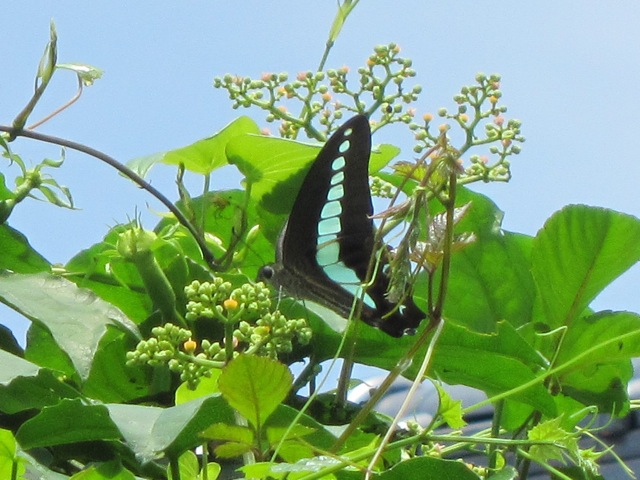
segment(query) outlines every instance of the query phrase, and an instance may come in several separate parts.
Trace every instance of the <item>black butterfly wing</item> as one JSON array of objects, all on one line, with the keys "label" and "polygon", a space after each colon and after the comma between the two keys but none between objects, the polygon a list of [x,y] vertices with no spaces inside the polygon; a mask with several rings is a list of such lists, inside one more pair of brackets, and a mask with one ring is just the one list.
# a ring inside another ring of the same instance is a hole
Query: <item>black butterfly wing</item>
[{"label": "black butterfly wing", "polygon": [[[282,245],[282,254],[285,265],[292,266],[304,259],[303,271],[311,265],[316,264],[317,237],[323,233],[318,231],[322,213],[329,199],[329,194],[332,189],[342,187],[342,195],[337,198],[342,210],[340,215],[341,229],[338,233],[357,249],[372,236],[373,224],[371,220],[372,208],[368,182],[368,165],[371,141],[369,123],[365,116],[356,116],[348,121],[331,136],[313,163],[304,180],[298,194],[288,221]],[[338,170],[332,166],[343,163],[342,168]],[[335,162],[342,157],[343,162]],[[305,248],[303,253],[300,248]]]},{"label": "black butterfly wing", "polygon": [[[375,232],[371,216],[373,211],[368,180],[368,166],[371,147],[371,135],[368,119],[360,115],[349,120],[331,136],[312,165],[303,182],[280,240],[278,260],[283,267],[288,278],[285,286],[294,294],[319,302],[348,317],[355,296],[361,297],[361,284],[365,280],[369,264],[375,250],[374,240]],[[396,337],[403,335],[407,329],[416,328],[424,316],[409,298],[400,309],[385,297],[390,282],[383,269],[387,257],[383,255],[372,284],[367,288],[361,316],[362,320]]]}]

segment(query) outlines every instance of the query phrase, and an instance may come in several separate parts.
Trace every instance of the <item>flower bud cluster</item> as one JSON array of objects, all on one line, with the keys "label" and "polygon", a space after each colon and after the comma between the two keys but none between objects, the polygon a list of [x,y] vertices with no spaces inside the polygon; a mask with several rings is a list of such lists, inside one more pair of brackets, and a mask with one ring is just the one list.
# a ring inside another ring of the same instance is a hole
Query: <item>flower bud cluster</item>
[{"label": "flower bud cluster", "polygon": [[[256,106],[267,112],[266,122],[280,121],[279,135],[286,138],[295,138],[301,129],[305,129],[309,136],[322,140],[324,135],[311,126],[311,120],[315,119],[329,133],[342,121],[343,113],[372,112],[383,106],[381,119],[375,123],[382,124],[398,122],[410,123],[414,110],[407,106],[417,100],[422,88],[418,85],[410,87],[405,85],[406,80],[416,76],[410,59],[399,57],[400,49],[396,43],[377,46],[367,60],[365,66],[358,69],[359,80],[353,88],[349,82],[349,67],[313,72],[299,72],[293,80],[285,73],[265,73],[258,79],[234,76],[229,74],[214,79],[214,87],[226,90],[235,109]],[[300,110],[300,105],[304,114],[299,117],[290,112]]]},{"label": "flower bud cluster", "polygon": [[297,319],[289,320],[278,311],[264,315],[252,325],[246,321],[241,321],[238,327],[234,332],[234,337],[241,344],[246,344],[255,350],[258,355],[277,358],[279,354],[290,353],[293,349],[293,341],[295,338],[300,345],[305,345],[309,343],[312,336],[312,332],[305,319]]},{"label": "flower bud cluster", "polygon": [[[500,88],[500,76],[495,74],[488,76],[481,73],[475,77],[476,84],[465,86],[453,97],[456,107],[454,112],[442,107],[436,112],[437,116],[445,120],[453,121],[463,132],[464,144],[456,148],[461,156],[474,147],[487,146],[490,154],[499,158],[491,163],[487,157],[475,154],[470,157],[470,165],[463,168],[460,178],[465,183],[479,180],[484,181],[507,181],[511,178],[509,156],[519,154],[521,150],[520,144],[525,140],[521,133],[521,122],[514,119],[506,121],[503,115],[508,109],[498,103],[502,96]],[[417,153],[431,151],[442,143],[442,136],[446,134],[449,139],[451,126],[448,122],[433,126],[434,114],[425,114],[422,124],[412,123],[408,126],[414,133],[417,143],[413,150]],[[480,135],[477,131],[480,124],[484,127],[484,135]]]},{"label": "flower bud cluster", "polygon": [[193,339],[192,331],[169,323],[152,329],[152,337],[139,343],[135,350],[127,353],[127,365],[144,364],[155,366],[166,365],[171,371],[179,374],[181,380],[194,387],[202,376],[210,376],[212,368],[220,368],[229,360],[242,352],[274,358],[291,352],[295,341],[301,345],[309,344],[312,333],[305,319],[288,319],[278,311],[271,311],[270,290],[261,282],[254,284],[244,284],[233,290],[231,283],[217,277],[210,282],[194,281],[184,288],[188,303],[185,318],[192,324],[203,318],[216,319],[225,325],[225,338],[217,340],[204,338],[199,342]]},{"label": "flower bud cluster", "polygon": [[194,321],[200,318],[218,318],[224,313],[224,309],[222,305],[223,301],[229,297],[232,291],[232,286],[230,282],[225,281],[220,277],[216,277],[210,282],[200,282],[195,280],[184,289],[188,302],[187,301],[185,318],[189,321]]},{"label": "flower bud cluster", "polygon": [[134,351],[127,352],[127,366],[146,364],[152,366],[160,366],[165,365],[173,372],[179,374],[181,381],[186,382],[195,387],[202,376],[210,376],[212,364],[206,360],[214,360],[208,351],[194,355],[197,344],[192,339],[192,331],[168,323],[162,326],[155,327],[151,330],[153,336],[146,340],[139,342]]},{"label": "flower bud cluster", "polygon": [[390,183],[385,181],[378,177],[372,177],[372,179],[370,187],[371,195],[376,196],[382,198],[393,198],[395,191],[395,187]]}]

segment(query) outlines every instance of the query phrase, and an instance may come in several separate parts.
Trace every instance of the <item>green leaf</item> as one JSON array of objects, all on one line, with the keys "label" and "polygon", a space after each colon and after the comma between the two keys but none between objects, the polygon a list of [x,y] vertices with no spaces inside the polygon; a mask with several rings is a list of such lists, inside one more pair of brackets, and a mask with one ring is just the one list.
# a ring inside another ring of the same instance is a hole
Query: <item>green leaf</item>
[{"label": "green leaf", "polygon": [[[265,238],[263,234],[264,228],[271,228],[275,233],[273,239],[281,227],[280,222],[270,224],[265,220],[265,216],[258,213],[254,202],[250,202],[246,205],[246,194],[243,190],[212,191],[205,195],[191,199],[189,206],[193,213],[193,222],[201,228],[206,233],[216,237],[222,245],[227,246],[235,239],[241,228],[241,214],[244,214],[249,228],[260,223],[260,230],[257,235],[253,237],[249,243],[242,242],[240,246],[240,258],[236,255],[234,262],[234,267],[239,267],[250,278],[255,278],[260,267],[264,264],[266,259],[274,257],[274,244]],[[167,235],[171,242],[178,244],[184,256],[189,257],[195,261],[203,262],[201,252],[192,238],[183,227],[176,227],[176,221],[172,218],[163,218],[155,228],[159,235],[166,231],[173,230],[173,234]],[[199,273],[190,264],[189,279],[203,279],[203,274]],[[180,201],[176,204],[181,209],[186,210],[185,202]]]},{"label": "green leaf", "polygon": [[449,427],[455,430],[460,429],[466,425],[466,423],[463,419],[462,402],[461,400],[455,400],[438,384],[434,382],[433,383],[438,392],[440,404],[438,410],[438,414],[441,415]]},{"label": "green leaf", "polygon": [[74,398],[79,396],[78,392],[58,378],[53,372],[0,349],[0,390],[0,411],[9,414],[35,409],[39,409],[48,405],[54,405],[64,398]]},{"label": "green leaf", "polygon": [[214,462],[210,462],[205,466],[208,477],[208,480],[216,480],[220,475],[222,469],[220,464]]},{"label": "green leaf", "polygon": [[320,150],[320,147],[295,141],[262,136],[245,135],[234,139],[229,142],[226,152],[230,163],[236,165],[246,178],[247,183],[251,185],[251,195],[255,200],[263,205],[266,210],[276,214],[287,214],[291,209],[297,190],[301,184],[308,169]]},{"label": "green leaf", "polygon": [[247,426],[229,424],[221,423],[217,423],[212,425],[203,432],[201,434],[202,437],[208,440],[216,440],[233,441],[250,445],[254,442],[254,432]]},{"label": "green leaf", "polygon": [[[91,372],[82,389],[85,395],[103,402],[129,402],[135,399],[145,397],[164,388],[170,389],[170,378],[168,372],[157,369],[126,365],[126,353],[134,349],[137,343],[133,338],[114,329],[109,329],[102,338],[93,360]],[[163,386],[158,377],[166,376],[166,381]]]},{"label": "green leaf", "polygon": [[69,356],[55,340],[50,330],[39,323],[35,322],[30,325],[27,331],[26,341],[25,358],[34,363],[58,372],[72,381],[78,383],[82,380],[79,377],[76,369]]},{"label": "green leaf", "polygon": [[207,377],[202,377],[195,389],[189,388],[188,382],[185,382],[180,385],[176,391],[175,396],[175,403],[178,405],[198,398],[207,396],[212,394],[219,393],[218,380],[221,370],[217,369],[211,369],[211,376]]},{"label": "green leaf", "polygon": [[527,433],[528,439],[534,442],[555,442],[551,445],[540,444],[536,445],[532,445],[529,451],[530,455],[540,463],[547,464],[550,460],[563,461],[564,457],[563,453],[565,448],[571,453],[577,451],[577,443],[575,437],[570,433],[564,430],[561,426],[562,419],[559,417],[541,423],[530,429]]},{"label": "green leaf", "polygon": [[89,65],[85,64],[71,63],[58,63],[56,66],[57,69],[66,69],[75,72],[82,81],[85,86],[91,86],[96,80],[101,78],[104,72],[104,71],[99,68]]},{"label": "green leaf", "polygon": [[294,462],[311,457],[315,454],[314,444],[307,439],[301,440],[303,436],[311,435],[315,432],[311,428],[294,425],[290,432],[285,440],[284,436],[290,428],[286,427],[268,428],[267,433],[268,440],[270,447],[278,452],[279,457],[288,462]]},{"label": "green leaf", "polygon": [[16,273],[35,273],[49,270],[50,266],[49,262],[32,248],[25,236],[16,230],[4,224],[0,226],[0,251],[3,253],[0,256],[0,270],[10,270]]},{"label": "green leaf", "polygon": [[[507,320],[517,328],[530,321],[536,293],[532,275],[530,261],[532,238],[524,235],[501,231],[501,225],[503,214],[493,202],[487,197],[464,188],[459,188],[455,204],[459,207],[470,203],[470,208],[456,227],[456,234],[473,233],[476,241],[453,253],[445,306],[444,310],[445,316],[476,331],[488,333],[495,331],[497,322]],[[418,281],[415,287],[415,296],[426,298],[427,286],[426,282]],[[429,205],[436,213],[442,211],[442,205]]]},{"label": "green leaf", "polygon": [[[535,372],[545,365],[544,359],[506,322],[499,322],[496,334],[479,334],[448,321],[436,347],[436,353],[433,359],[433,370],[439,379],[450,384],[462,384],[482,390],[491,396],[509,391],[540,377]],[[513,393],[509,398],[531,405],[547,415],[555,415],[556,409],[553,399],[541,380],[524,391]]]},{"label": "green leaf", "polygon": [[216,422],[231,423],[233,419],[233,413],[220,395],[213,395],[209,397],[204,397],[170,408],[162,408],[134,405],[112,404],[107,405],[111,419],[117,425],[121,435],[140,461],[144,463],[166,456],[177,455],[202,443],[200,434],[203,429]]},{"label": "green leaf", "polygon": [[293,378],[287,367],[279,362],[267,358],[250,355],[241,355],[229,363],[224,369],[219,379],[219,387],[224,397],[234,409],[244,416],[255,429],[260,431],[265,422],[277,407],[286,397],[291,387]]},{"label": "green leaf", "polygon": [[627,384],[633,374],[630,359],[640,356],[640,315],[629,312],[609,312],[605,311],[575,320],[564,336],[556,362],[557,366],[568,365],[559,375],[559,379],[563,386],[564,393],[583,401],[583,403],[598,405],[601,410],[609,412],[625,413],[628,406]]},{"label": "green leaf", "polygon": [[116,327],[139,338],[137,327],[118,309],[97,297],[90,290],[80,289],[74,284],[60,277],[43,273],[33,274],[16,274],[5,272],[0,275],[0,301],[9,306],[31,320],[47,328],[57,344],[68,355],[80,377],[85,380],[88,376],[99,342],[109,326]]},{"label": "green leaf", "polygon": [[124,468],[118,459],[112,461],[103,463],[96,465],[91,465],[82,471],[77,473],[70,477],[70,480],[136,480],[136,477],[130,472]]},{"label": "green leaf", "polygon": [[[335,471],[335,467],[342,463],[340,460],[334,457],[322,455],[324,456],[318,456],[303,458],[293,463],[279,463],[272,466],[269,474],[277,476],[279,474],[288,474],[288,478],[300,478],[301,474],[308,472],[320,472],[326,468],[331,468]],[[325,474],[320,478],[329,480],[336,477],[332,474]]]},{"label": "green leaf", "polygon": [[[200,471],[198,459],[194,452],[188,451],[179,456],[178,463],[178,467],[180,474],[179,480],[198,480]],[[168,480],[173,480],[170,465],[167,468],[167,476]]]},{"label": "green leaf", "polygon": [[16,437],[22,447],[27,450],[39,447],[45,447],[79,442],[105,440],[118,440],[121,434],[109,417],[108,409],[103,405],[88,405],[81,399],[64,399],[57,405],[43,408],[39,414],[23,423],[17,432]]},{"label": "green leaf", "polygon": [[268,478],[273,478],[279,480],[286,477],[287,473],[274,474],[272,470],[274,466],[280,465],[278,463],[270,462],[259,462],[251,464],[245,465],[237,469],[244,474],[246,478],[261,478],[259,479]]},{"label": "green leaf", "polygon": [[276,446],[280,441],[301,438],[314,433],[316,429],[299,424],[291,425],[279,427],[269,427],[266,432],[267,438],[270,444]]},{"label": "green leaf", "polygon": [[228,142],[239,135],[260,133],[258,126],[249,117],[241,116],[210,137],[198,141],[188,146],[165,152],[161,152],[132,160],[126,165],[144,177],[155,164],[162,163],[172,165],[183,165],[186,170],[201,174],[206,175],[228,163],[225,151]]},{"label": "green leaf", "polygon": [[[491,396],[517,388],[524,383],[538,378],[535,373],[546,366],[545,359],[507,322],[499,322],[495,333],[479,333],[452,321],[447,321],[435,350],[430,375],[450,384],[461,384],[481,389]],[[412,336],[395,339],[373,329],[364,327],[359,329],[354,361],[368,365],[375,366],[389,370],[393,367],[415,340]],[[524,391],[515,394],[513,398],[533,406],[551,415],[555,414],[555,405],[551,396],[540,382]],[[334,338],[325,332],[321,334],[316,333],[314,323],[314,352],[318,359],[324,359],[328,352],[334,351],[340,338],[336,333]],[[424,355],[424,349],[416,354],[412,363],[404,373],[409,379],[417,372],[419,361]]]},{"label": "green leaf", "polygon": [[[481,240],[488,236],[489,237],[499,236],[503,233],[501,229],[504,212],[488,197],[464,187],[458,187],[456,195],[456,207],[461,207],[471,203],[470,209],[461,220],[456,229],[457,233],[466,232],[472,232]],[[434,213],[439,212],[444,212],[444,207],[438,202],[432,202],[429,207],[434,207]]]},{"label": "green leaf", "polygon": [[0,349],[18,356],[24,356],[24,351],[22,347],[18,342],[12,330],[8,326],[0,324]]},{"label": "green leaf", "polygon": [[531,276],[529,258],[532,240],[527,236],[505,232],[501,235],[487,236],[455,253],[452,258],[451,272],[445,308],[445,316],[465,325],[474,330],[487,333],[495,330],[497,322],[507,319],[514,327],[518,327],[530,321],[535,297],[535,285]]},{"label": "green leaf", "polygon": [[[272,448],[278,448],[278,455],[288,462],[295,462],[303,458],[315,455],[314,447],[319,449],[328,450],[332,447],[337,438],[331,433],[321,424],[313,418],[305,414],[301,415],[298,411],[286,405],[280,405],[267,421],[267,436]],[[274,433],[280,430],[283,438],[287,428],[296,422],[288,436],[288,438],[304,436],[305,445],[293,439],[280,444]]]},{"label": "green leaf", "polygon": [[23,478],[22,476],[25,472],[25,458],[18,456],[18,447],[15,438],[10,430],[0,429],[0,478],[11,479],[14,471],[17,474],[17,478]]},{"label": "green leaf", "polygon": [[[525,382],[535,380],[539,371],[547,366],[546,360],[537,352],[528,339],[523,337],[509,322],[498,322],[494,333],[480,333],[452,321],[447,321],[436,348],[429,374],[450,384],[461,384],[480,389],[492,395],[518,388]],[[416,337],[408,336],[393,338],[378,330],[360,322],[349,334],[347,341],[354,341],[353,334],[357,338],[354,355],[355,362],[389,370],[393,368],[415,341]],[[332,352],[336,351],[342,340],[342,334],[335,331],[322,319],[306,311],[314,333],[312,345],[314,357],[319,361],[331,358]],[[513,397],[551,415],[555,414],[555,405],[552,397],[540,382]],[[305,314],[302,306],[282,302],[281,308],[291,319]],[[409,378],[416,374],[425,350],[421,349],[403,375]],[[424,321],[421,329],[426,326]],[[420,328],[416,335],[420,335]]]},{"label": "green leaf", "polygon": [[381,480],[440,480],[445,479],[468,480],[480,480],[479,476],[473,472],[463,462],[452,460],[447,460],[431,457],[420,457],[404,461],[387,470],[377,477]]},{"label": "green leaf", "polygon": [[238,457],[250,452],[252,448],[251,444],[248,444],[240,442],[226,442],[215,447],[214,451],[217,457],[223,459],[228,459]]},{"label": "green leaf", "polygon": [[[0,201],[12,199],[16,197],[15,193],[6,186],[6,178],[4,174],[0,173]],[[0,140],[0,146],[4,146],[2,140]],[[8,157],[8,155],[3,155],[3,157]]]},{"label": "green leaf", "polygon": [[520,477],[519,472],[515,468],[510,466],[507,466],[491,474],[491,480],[516,480]]},{"label": "green leaf", "polygon": [[22,453],[22,455],[26,460],[27,463],[26,468],[26,478],[30,479],[47,480],[69,480],[68,476],[54,471],[48,468],[33,457],[26,453]]},{"label": "green leaf", "polygon": [[540,320],[552,329],[565,325],[570,325],[605,287],[640,259],[640,222],[637,218],[610,210],[579,205],[571,205],[554,214],[545,224],[534,240],[532,255],[532,270],[537,286],[540,311],[543,316]]},{"label": "green leaf", "polygon": [[358,4],[359,0],[344,0],[343,3],[338,2],[338,9],[330,30],[329,35],[327,42],[327,48],[330,48],[337,39],[342,29],[345,22],[349,15],[355,7]]},{"label": "green leaf", "polygon": [[[244,135],[232,139],[227,146],[227,153],[230,163],[235,164],[241,172],[245,175],[247,183],[251,185],[251,195],[264,209],[273,214],[282,215],[289,213],[302,183],[312,163],[320,152],[320,147],[295,141],[262,136]],[[376,172],[385,166],[399,151],[396,147],[388,145],[380,145],[377,150],[372,152],[369,168],[370,172]]]}]

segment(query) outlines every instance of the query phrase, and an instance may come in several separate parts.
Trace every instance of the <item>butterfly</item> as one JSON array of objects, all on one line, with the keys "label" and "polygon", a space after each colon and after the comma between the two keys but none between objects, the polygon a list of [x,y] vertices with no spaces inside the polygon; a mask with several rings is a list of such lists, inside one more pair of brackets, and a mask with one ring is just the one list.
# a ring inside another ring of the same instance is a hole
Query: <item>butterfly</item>
[{"label": "butterfly", "polygon": [[[303,182],[288,219],[279,237],[276,253],[276,263],[262,267],[258,276],[294,297],[303,298],[327,307],[345,318],[349,318],[354,301],[361,302],[360,320],[394,337],[412,334],[426,316],[415,304],[409,294],[401,303],[395,303],[386,298],[390,280],[387,272],[389,247],[376,245],[374,225],[372,219],[373,209],[369,185],[368,167],[371,148],[371,131],[367,117],[358,115],[345,122],[328,140],[314,161]],[[371,259],[378,256],[371,282],[364,286]]]}]

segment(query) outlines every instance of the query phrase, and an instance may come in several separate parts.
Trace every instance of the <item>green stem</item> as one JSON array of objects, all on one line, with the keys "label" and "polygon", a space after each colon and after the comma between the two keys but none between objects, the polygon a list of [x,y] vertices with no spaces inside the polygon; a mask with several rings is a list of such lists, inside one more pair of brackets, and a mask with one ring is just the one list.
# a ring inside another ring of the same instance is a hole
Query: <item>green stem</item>
[{"label": "green stem", "polygon": [[[504,400],[495,403],[493,419],[492,418],[491,437],[494,438],[498,438],[500,434],[500,422],[504,406]],[[498,455],[497,444],[489,444],[489,460],[488,467],[490,471],[495,470],[497,465]]]},{"label": "green stem", "polygon": [[201,446],[202,450],[202,466],[201,473],[202,480],[208,480],[208,447],[207,443],[203,443]]},{"label": "green stem", "polygon": [[179,463],[178,458],[174,455],[172,455],[169,461],[171,476],[171,480],[180,480],[181,476],[180,474]]},{"label": "green stem", "polygon": [[9,131],[11,140],[17,136],[18,132],[21,132],[33,110],[44,93],[53,75],[57,61],[57,36],[54,25],[52,20],[50,27],[50,40],[46,47],[40,63],[36,80],[40,79],[41,81],[36,87],[33,95],[27,104],[23,109],[16,117],[13,122],[13,128]]},{"label": "green stem", "polygon": [[186,327],[187,323],[177,310],[175,293],[168,279],[156,260],[151,250],[147,250],[136,254],[132,256],[132,260],[143,281],[145,288],[153,303],[154,307],[160,311],[165,321],[174,322]]},{"label": "green stem", "polygon": [[234,348],[233,341],[234,337],[233,335],[235,324],[230,322],[225,322],[225,336],[224,340],[225,344],[225,353],[226,361],[229,362],[233,359],[234,352]]},{"label": "green stem", "polygon": [[178,350],[176,351],[176,355],[179,359],[187,361],[197,365],[203,366],[211,368],[221,369],[225,366],[225,362],[219,361],[210,360],[205,358],[200,358],[194,355],[188,354]]},{"label": "green stem", "polygon": [[[553,474],[553,478],[557,478],[561,480],[572,480],[572,478],[564,474],[560,471],[548,464],[544,463],[537,462],[539,465],[550,473]],[[521,449],[517,449],[517,454],[527,459],[529,463],[535,460],[529,453]],[[521,478],[526,479],[527,472],[524,477],[518,477]]]}]

